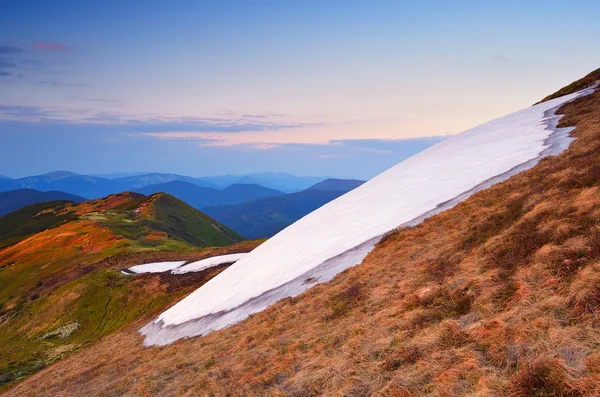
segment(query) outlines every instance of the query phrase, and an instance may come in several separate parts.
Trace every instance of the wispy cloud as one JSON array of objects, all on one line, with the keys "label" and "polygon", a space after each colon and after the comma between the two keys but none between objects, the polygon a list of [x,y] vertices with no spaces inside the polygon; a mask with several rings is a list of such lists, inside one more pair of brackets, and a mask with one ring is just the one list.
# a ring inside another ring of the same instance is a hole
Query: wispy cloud
[{"label": "wispy cloud", "polygon": [[35,60],[27,59],[29,60],[19,60],[20,54],[25,52],[23,48],[14,46],[0,45],[0,76],[8,76],[15,75],[20,78],[23,77],[23,73],[19,73],[23,66],[32,66],[39,67],[43,66],[42,62]]},{"label": "wispy cloud", "polygon": [[64,51],[69,50],[72,48],[71,47],[67,45],[62,43],[46,42],[38,42],[31,44],[31,47],[38,50],[55,51]]},{"label": "wispy cloud", "polygon": [[40,61],[36,60],[28,59],[26,60],[24,60],[20,61],[21,64],[31,66],[37,67],[41,67],[44,66],[44,63]]},{"label": "wispy cloud", "polygon": [[20,47],[4,45],[0,45],[0,55],[11,55],[20,53],[24,52],[24,49]]},{"label": "wispy cloud", "polygon": [[28,106],[24,106],[4,105],[0,104],[0,119],[30,121],[34,120],[47,119],[52,115],[53,111],[49,109],[43,109],[36,107]]},{"label": "wispy cloud", "polygon": [[0,57],[0,76],[9,76],[13,74],[9,71],[6,69],[11,69],[16,67],[17,66],[16,62],[11,59],[4,57]]},{"label": "wispy cloud", "polygon": [[4,58],[0,58],[0,68],[13,67],[15,67],[17,64],[13,61],[9,59]]},{"label": "wispy cloud", "polygon": [[50,80],[43,80],[39,82],[41,85],[45,85],[57,87],[89,87],[93,86],[91,84],[83,83],[66,83],[58,81]]},{"label": "wispy cloud", "polygon": [[[137,115],[127,114],[116,111],[99,111],[91,103],[107,101],[100,98],[89,99],[90,106],[74,108],[40,107],[12,105],[0,105],[0,119],[19,121],[98,125],[111,125],[127,127],[131,130],[138,130],[135,135],[152,137],[167,140],[197,140],[211,146],[220,146],[219,139],[211,136],[212,135],[277,131],[288,129],[295,129],[312,125],[313,124],[266,120],[250,120],[246,118],[222,117],[171,116],[151,115]],[[74,100],[79,97],[69,97]],[[263,144],[259,141],[254,143]]]}]

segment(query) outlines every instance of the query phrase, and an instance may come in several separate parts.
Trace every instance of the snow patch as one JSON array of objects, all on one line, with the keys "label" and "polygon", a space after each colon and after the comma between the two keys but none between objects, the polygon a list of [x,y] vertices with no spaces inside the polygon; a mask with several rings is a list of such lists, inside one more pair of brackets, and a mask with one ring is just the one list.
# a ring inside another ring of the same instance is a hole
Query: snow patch
[{"label": "snow patch", "polygon": [[175,268],[170,272],[173,274],[183,274],[191,272],[199,272],[207,269],[213,267],[224,264],[230,263],[234,263],[241,259],[247,255],[247,253],[237,253],[235,254],[230,254],[211,257],[187,264],[183,266]]},{"label": "snow patch", "polygon": [[186,263],[186,261],[172,261],[168,262],[158,262],[139,265],[134,266],[126,269],[134,273],[140,274],[145,273],[156,273],[165,272],[176,268]]},{"label": "snow patch", "polygon": [[200,335],[229,326],[265,308],[284,297],[297,295],[313,285],[305,280],[328,281],[338,273],[361,262],[384,234],[398,227],[417,224],[428,217],[449,208],[473,194],[535,165],[541,158],[559,153],[570,145],[569,129],[556,129],[560,117],[555,114],[559,106],[580,96],[588,94],[594,89],[587,89],[577,93],[551,100],[475,127],[440,143],[398,164],[350,192],[316,210],[283,230],[171,308],[139,331],[146,336],[144,345],[164,345],[180,338]]}]

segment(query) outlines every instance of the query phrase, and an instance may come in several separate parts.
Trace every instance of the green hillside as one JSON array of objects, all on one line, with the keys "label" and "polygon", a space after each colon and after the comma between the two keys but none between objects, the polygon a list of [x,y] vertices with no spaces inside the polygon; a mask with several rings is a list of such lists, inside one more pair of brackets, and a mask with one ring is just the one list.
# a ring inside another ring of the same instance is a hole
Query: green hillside
[{"label": "green hillside", "polygon": [[211,278],[224,268],[220,268],[175,277],[168,274],[155,274],[128,276],[121,273],[122,268],[155,261],[199,259],[217,254],[249,251],[258,243],[245,241],[234,232],[178,199],[164,193],[148,196],[132,193],[124,193],[78,204],[61,201],[31,205],[0,218],[0,352],[0,387],[28,375],[139,318],[177,300]]}]

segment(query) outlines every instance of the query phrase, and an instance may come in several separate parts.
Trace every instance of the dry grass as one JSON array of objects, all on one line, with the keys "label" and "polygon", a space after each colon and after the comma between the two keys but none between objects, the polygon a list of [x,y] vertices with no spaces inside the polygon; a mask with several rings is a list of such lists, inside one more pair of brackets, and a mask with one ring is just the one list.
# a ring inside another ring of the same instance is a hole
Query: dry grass
[{"label": "dry grass", "polygon": [[392,233],[361,264],[338,275],[331,283],[315,286],[297,298],[285,300],[231,328],[161,348],[142,348],[137,329],[151,317],[108,337],[93,346],[54,365],[7,391],[14,396],[65,395],[156,395],[307,396],[324,395],[347,396],[600,396],[600,115],[600,90],[592,95],[564,106],[564,125],[577,125],[574,135],[578,138],[564,154],[544,160],[537,166],[481,193],[413,228]]}]

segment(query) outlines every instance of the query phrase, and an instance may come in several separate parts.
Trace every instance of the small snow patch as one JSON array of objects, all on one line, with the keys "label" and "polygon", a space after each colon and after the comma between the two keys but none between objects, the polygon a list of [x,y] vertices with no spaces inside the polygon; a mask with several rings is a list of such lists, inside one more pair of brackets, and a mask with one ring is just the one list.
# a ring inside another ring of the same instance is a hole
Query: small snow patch
[{"label": "small snow patch", "polygon": [[129,271],[137,274],[148,273],[159,273],[169,271],[183,265],[187,261],[172,261],[168,262],[158,262],[139,265],[134,266],[127,269]]},{"label": "small snow patch", "polygon": [[187,264],[187,265],[176,268],[171,271],[172,274],[182,274],[192,272],[199,272],[207,269],[213,267],[224,264],[230,263],[234,263],[241,259],[247,255],[247,253],[238,253],[236,254],[230,254],[211,257]]}]

